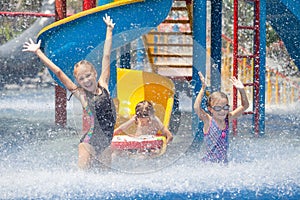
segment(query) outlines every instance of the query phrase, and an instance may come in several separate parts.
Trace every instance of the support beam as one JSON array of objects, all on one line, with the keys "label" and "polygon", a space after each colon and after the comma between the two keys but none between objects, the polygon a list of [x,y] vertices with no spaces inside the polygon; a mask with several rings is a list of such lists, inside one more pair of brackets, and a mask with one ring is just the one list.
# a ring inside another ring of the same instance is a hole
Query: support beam
[{"label": "support beam", "polygon": [[266,0],[257,0],[259,5],[256,9],[260,9],[258,18],[260,22],[259,25],[260,32],[259,39],[259,53],[260,51],[259,57],[260,55],[259,61],[260,59],[259,66],[260,75],[259,80],[259,91],[260,89],[259,96],[259,131],[258,135],[264,135],[265,131],[265,97],[266,89],[265,91],[266,84],[265,86],[266,68],[266,19],[267,15],[266,6]]},{"label": "support beam", "polygon": [[[197,72],[201,71],[205,77],[206,73],[206,16],[207,10],[206,12],[207,0],[194,0],[193,3],[193,62],[192,83],[195,83],[194,91],[193,96],[193,105],[197,95],[201,87],[201,83]],[[192,128],[194,139],[193,143],[191,148],[196,150],[200,148],[201,141],[203,136],[203,132],[202,130],[203,126],[203,122],[200,121],[194,111],[193,113]]]},{"label": "support beam", "polygon": [[[55,124],[61,126],[65,126],[67,121],[67,113],[66,109],[67,99],[66,94],[67,96],[66,90],[58,85],[56,85],[55,88]],[[55,20],[57,21],[62,19],[66,17],[66,0],[56,0],[55,3]]]},{"label": "support beam", "polygon": [[221,56],[222,48],[222,1],[216,0],[211,0],[211,68],[210,66],[211,74],[210,72],[211,78],[209,79],[214,81],[211,81],[211,92],[220,91],[221,89],[221,64],[222,60]]}]

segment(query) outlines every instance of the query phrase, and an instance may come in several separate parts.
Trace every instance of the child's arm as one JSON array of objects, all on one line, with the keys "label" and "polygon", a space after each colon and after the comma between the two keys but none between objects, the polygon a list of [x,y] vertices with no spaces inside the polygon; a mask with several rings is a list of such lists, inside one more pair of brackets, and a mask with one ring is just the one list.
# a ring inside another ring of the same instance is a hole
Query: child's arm
[{"label": "child's arm", "polygon": [[162,135],[166,137],[166,139],[167,145],[169,143],[173,140],[173,136],[172,134],[167,127],[165,127],[163,123],[161,121],[156,115],[154,119],[157,121],[157,125],[156,123],[158,130],[160,130],[162,134]]},{"label": "child's arm", "polygon": [[231,112],[230,113],[230,118],[233,119],[238,117],[243,114],[243,113],[249,106],[248,98],[247,97],[246,92],[245,92],[243,83],[238,79],[237,79],[234,77],[233,77],[230,79],[231,81],[235,87],[239,92],[241,96],[241,105]]},{"label": "child's arm", "polygon": [[29,39],[29,42],[25,42],[24,46],[23,44],[23,49],[22,51],[26,52],[26,51],[35,53],[43,62],[59,79],[65,86],[69,91],[74,91],[77,87],[65,73],[56,65],[40,50],[41,41],[37,42],[39,43],[34,43],[32,39]]},{"label": "child's arm", "polygon": [[165,126],[162,130],[163,135],[167,136],[166,137],[166,141],[168,145],[173,139],[173,136],[171,132],[169,130],[169,128],[168,130]]},{"label": "child's arm", "polygon": [[194,109],[199,118],[203,121],[204,124],[209,124],[210,117],[208,113],[204,110],[203,110],[201,106],[202,98],[203,98],[206,86],[205,78],[204,77],[200,71],[199,74],[198,72],[202,85],[201,90],[199,92],[196,98],[194,105]]},{"label": "child's arm", "polygon": [[114,135],[117,135],[122,133],[122,132],[126,134],[131,136],[131,135],[126,133],[126,131],[134,122],[135,124],[135,116],[134,116],[126,122],[122,124],[117,128],[114,130]]},{"label": "child's arm", "polygon": [[110,60],[112,41],[112,31],[114,27],[115,23],[113,23],[113,20],[107,15],[104,16],[103,19],[107,26],[106,33],[106,37],[104,45],[102,63],[102,69],[101,74],[99,79],[99,83],[100,85],[108,90],[108,87],[110,75]]}]

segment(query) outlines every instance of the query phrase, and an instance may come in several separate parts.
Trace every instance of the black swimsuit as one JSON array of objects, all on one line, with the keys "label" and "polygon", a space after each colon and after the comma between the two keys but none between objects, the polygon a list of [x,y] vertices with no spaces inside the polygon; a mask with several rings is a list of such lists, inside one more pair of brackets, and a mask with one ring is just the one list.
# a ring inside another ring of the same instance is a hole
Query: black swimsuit
[{"label": "black swimsuit", "polygon": [[[88,102],[88,106],[91,111],[93,116],[94,116],[94,130],[92,136],[89,141],[89,142],[95,149],[96,153],[101,153],[104,149],[110,145],[113,135],[114,127],[116,120],[116,113],[115,106],[107,90],[99,85],[99,89],[103,92],[99,95],[95,95],[90,92],[86,92]],[[86,136],[86,133],[81,140],[81,142],[83,141]]]}]

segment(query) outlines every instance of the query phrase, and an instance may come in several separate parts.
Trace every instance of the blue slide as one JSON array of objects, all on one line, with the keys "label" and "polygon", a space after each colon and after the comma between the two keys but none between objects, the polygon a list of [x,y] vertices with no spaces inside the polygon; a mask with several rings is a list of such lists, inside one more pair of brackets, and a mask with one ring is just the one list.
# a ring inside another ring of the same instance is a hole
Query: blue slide
[{"label": "blue slide", "polygon": [[[42,41],[41,47],[45,54],[57,65],[74,81],[73,72],[73,66],[79,61],[85,59],[91,62],[99,69],[101,64],[103,47],[106,34],[106,25],[103,20],[103,16],[107,15],[111,16],[116,25],[113,31],[113,43],[112,50],[125,45],[154,29],[165,20],[172,6],[172,0],[121,0],[78,13],[69,17],[56,22],[42,29],[38,35],[38,40]],[[51,73],[52,77],[62,86],[63,86],[57,78]]]},{"label": "blue slide", "polygon": [[266,2],[267,16],[267,20],[280,37],[284,43],[291,57],[299,70],[300,68],[300,0],[267,0]]}]

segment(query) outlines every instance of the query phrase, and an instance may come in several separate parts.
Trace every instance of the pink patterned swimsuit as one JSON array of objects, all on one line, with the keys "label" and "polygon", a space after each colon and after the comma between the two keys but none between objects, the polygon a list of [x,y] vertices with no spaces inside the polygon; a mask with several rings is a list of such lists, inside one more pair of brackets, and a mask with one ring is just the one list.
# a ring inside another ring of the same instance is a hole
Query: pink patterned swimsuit
[{"label": "pink patterned swimsuit", "polygon": [[206,133],[204,133],[204,142],[206,153],[205,157],[202,159],[203,161],[220,162],[226,163],[228,162],[227,157],[227,152],[229,144],[228,139],[229,132],[228,123],[228,118],[225,119],[226,126],[224,130],[219,129],[219,128],[215,120],[212,117],[210,124],[209,131]]}]

